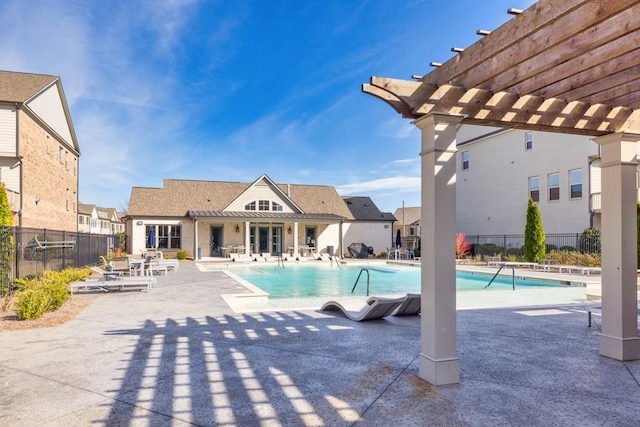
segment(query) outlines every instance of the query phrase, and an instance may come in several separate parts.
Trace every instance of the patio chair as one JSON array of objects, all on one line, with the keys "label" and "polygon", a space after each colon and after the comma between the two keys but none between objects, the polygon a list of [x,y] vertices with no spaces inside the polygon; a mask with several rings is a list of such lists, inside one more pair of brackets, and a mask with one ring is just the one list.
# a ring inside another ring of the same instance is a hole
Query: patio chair
[{"label": "patio chair", "polygon": [[394,316],[409,315],[415,315],[421,313],[421,294],[407,294],[403,302],[393,314]]},{"label": "patio chair", "polygon": [[340,311],[348,318],[354,321],[363,321],[379,319],[390,315],[405,301],[405,297],[396,299],[371,297],[365,306],[359,310],[356,311],[347,309],[340,303],[336,301],[330,301],[324,304],[320,310],[323,311]]}]

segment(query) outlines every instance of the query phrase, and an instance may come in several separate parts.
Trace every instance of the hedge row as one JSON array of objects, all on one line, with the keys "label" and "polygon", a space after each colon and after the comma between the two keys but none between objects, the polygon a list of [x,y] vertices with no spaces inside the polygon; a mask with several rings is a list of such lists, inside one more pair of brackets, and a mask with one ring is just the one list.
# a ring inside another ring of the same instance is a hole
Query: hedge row
[{"label": "hedge row", "polygon": [[71,282],[83,279],[91,275],[91,270],[88,268],[67,268],[61,272],[47,271],[38,276],[31,278],[17,279],[14,284],[18,289],[16,301],[13,308],[16,314],[20,320],[24,320],[37,319],[47,312],[54,311],[61,307],[66,300],[70,298],[69,285]]}]

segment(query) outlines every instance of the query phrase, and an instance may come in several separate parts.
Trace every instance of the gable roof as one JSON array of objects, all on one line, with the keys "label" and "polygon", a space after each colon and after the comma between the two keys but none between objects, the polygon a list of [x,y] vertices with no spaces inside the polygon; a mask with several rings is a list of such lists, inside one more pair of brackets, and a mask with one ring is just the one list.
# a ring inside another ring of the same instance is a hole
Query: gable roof
[{"label": "gable roof", "polygon": [[55,76],[16,72],[0,71],[0,101],[15,103],[24,103],[37,94],[55,82],[59,80],[59,77]]},{"label": "gable roof", "polygon": [[[248,189],[254,183],[165,179],[162,188],[133,187],[129,203],[128,216],[138,216],[179,217],[187,215],[189,211],[219,213],[214,216],[230,216],[231,212],[225,210],[231,203]],[[325,215],[331,215],[348,219],[354,218],[334,187],[318,185],[275,184],[277,188],[295,204],[304,214]],[[270,216],[277,217],[276,212],[269,212]]]},{"label": "gable roof", "polygon": [[358,196],[347,196],[342,197],[348,209],[349,209],[355,220],[362,221],[396,221],[396,218],[390,213],[381,212],[370,197]]},{"label": "gable roof", "polygon": [[398,223],[395,225],[409,225],[415,223],[421,219],[421,207],[405,207],[396,209],[394,215],[397,219]]},{"label": "gable roof", "polygon": [[[40,122],[41,126],[45,127],[63,143],[80,156],[80,149],[61,81],[59,76],[6,71],[0,70],[0,103],[20,104],[29,115]],[[51,108],[51,97],[59,98],[60,103]],[[55,84],[57,91],[53,92],[49,90]]]},{"label": "gable roof", "polygon": [[95,205],[89,204],[78,203],[77,206],[78,214],[91,216],[95,208]]}]

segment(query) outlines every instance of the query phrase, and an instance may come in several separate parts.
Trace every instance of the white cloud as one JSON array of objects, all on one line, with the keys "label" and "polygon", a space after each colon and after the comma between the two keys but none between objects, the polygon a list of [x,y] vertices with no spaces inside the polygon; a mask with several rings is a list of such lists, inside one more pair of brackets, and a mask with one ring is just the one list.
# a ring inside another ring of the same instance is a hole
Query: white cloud
[{"label": "white cloud", "polygon": [[396,192],[409,192],[420,191],[421,185],[421,180],[419,176],[396,176],[394,177],[384,178],[342,185],[337,186],[338,192],[343,195],[381,193],[393,191]]}]

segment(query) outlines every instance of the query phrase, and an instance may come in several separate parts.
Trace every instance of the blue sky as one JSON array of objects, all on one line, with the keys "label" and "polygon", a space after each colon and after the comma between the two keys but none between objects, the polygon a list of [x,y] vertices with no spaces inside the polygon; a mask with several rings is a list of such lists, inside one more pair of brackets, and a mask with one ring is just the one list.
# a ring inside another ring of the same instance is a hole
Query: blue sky
[{"label": "blue sky", "polygon": [[0,5],[0,69],[61,76],[81,150],[79,201],[118,209],[127,204],[132,186],[161,187],[164,178],[252,182],[264,173],[278,183],[334,185],[341,195],[369,195],[381,210],[392,212],[400,206],[420,206],[419,131],[380,100],[361,93],[361,86],[373,75],[406,79],[430,72],[429,62],[444,62],[452,56],[451,46],[467,47],[477,41],[476,29],[494,29],[512,17],[505,12],[510,7],[525,9],[535,2],[527,0],[456,1],[408,0],[317,0],[299,1],[277,0],[146,0],[108,1],[40,0],[3,0]]}]

